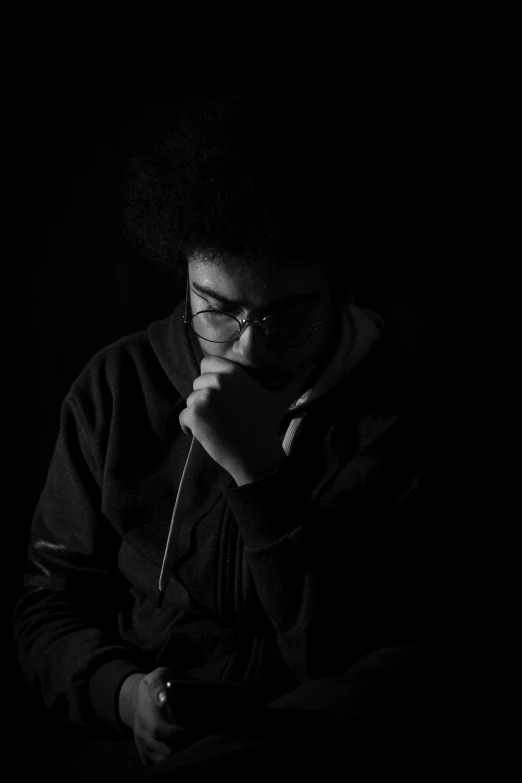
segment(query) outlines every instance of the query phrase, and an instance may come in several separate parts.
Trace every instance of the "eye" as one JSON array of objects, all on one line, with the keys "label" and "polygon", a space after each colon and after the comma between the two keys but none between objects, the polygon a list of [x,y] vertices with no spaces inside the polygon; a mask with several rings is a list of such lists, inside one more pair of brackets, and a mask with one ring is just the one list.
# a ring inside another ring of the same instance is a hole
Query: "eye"
[{"label": "eye", "polygon": [[223,305],[219,306],[215,306],[206,300],[203,300],[206,309],[213,311],[218,312],[225,314],[230,314],[230,309],[223,309]]},{"label": "eye", "polygon": [[219,308],[214,306],[206,299],[202,296],[196,292],[194,292],[200,301],[200,308],[198,309],[205,310],[214,310],[218,312]]}]

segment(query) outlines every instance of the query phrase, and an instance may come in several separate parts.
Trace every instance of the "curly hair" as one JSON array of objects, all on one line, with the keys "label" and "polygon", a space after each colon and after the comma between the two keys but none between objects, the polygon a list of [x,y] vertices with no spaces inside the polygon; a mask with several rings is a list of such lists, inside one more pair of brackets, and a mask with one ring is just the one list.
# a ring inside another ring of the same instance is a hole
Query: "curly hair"
[{"label": "curly hair", "polygon": [[149,150],[128,160],[125,182],[125,234],[127,241],[137,242],[147,259],[180,279],[186,274],[188,260],[196,252],[236,269],[258,263],[294,267],[312,266],[331,282],[354,288],[363,270],[363,234],[361,216],[365,210],[360,185],[365,162],[357,159],[350,144],[348,123],[334,97],[301,96],[264,98],[257,101],[239,96],[220,98],[197,98],[187,102],[173,125],[154,141]]}]

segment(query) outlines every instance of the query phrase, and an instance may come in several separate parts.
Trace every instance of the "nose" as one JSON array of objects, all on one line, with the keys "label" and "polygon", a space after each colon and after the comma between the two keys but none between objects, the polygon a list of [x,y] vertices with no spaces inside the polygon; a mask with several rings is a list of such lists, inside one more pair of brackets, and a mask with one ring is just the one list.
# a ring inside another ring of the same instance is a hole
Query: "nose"
[{"label": "nose", "polygon": [[269,346],[264,336],[256,325],[252,324],[247,324],[244,328],[240,338],[232,344],[232,351],[233,357],[246,366],[259,367],[263,366],[269,353]]}]

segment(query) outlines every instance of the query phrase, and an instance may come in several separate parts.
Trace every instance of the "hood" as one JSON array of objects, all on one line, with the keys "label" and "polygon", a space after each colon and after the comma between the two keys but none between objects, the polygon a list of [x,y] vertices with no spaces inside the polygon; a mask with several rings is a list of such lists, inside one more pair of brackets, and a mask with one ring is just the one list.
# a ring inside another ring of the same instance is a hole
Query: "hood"
[{"label": "hood", "polygon": [[180,302],[173,313],[165,318],[151,323],[146,330],[152,347],[165,373],[175,388],[185,400],[193,390],[193,382],[200,374],[200,366],[203,356],[196,336],[191,329],[187,329],[183,321],[184,309],[184,302]]},{"label": "hood", "polygon": [[384,320],[380,315],[370,310],[358,307],[348,302],[344,306],[341,318],[341,331],[338,343],[333,355],[320,374],[306,391],[290,405],[288,410],[292,417],[288,427],[282,437],[282,444],[286,454],[289,454],[298,428],[308,412],[308,406],[322,396],[350,374],[370,352],[385,331]]},{"label": "hood", "polygon": [[[286,455],[290,453],[298,429],[306,415],[310,405],[348,376],[370,352],[385,331],[383,318],[373,311],[355,306],[350,300],[345,303],[341,316],[341,331],[337,345],[327,363],[312,375],[310,387],[289,406],[290,422],[286,430],[281,433],[282,445]],[[186,329],[183,322],[184,302],[181,302],[173,313],[168,317],[150,324],[147,331],[153,349],[165,372],[177,391],[186,399],[193,390],[193,381],[200,373],[200,366],[203,356],[196,336],[190,329]],[[160,576],[157,609],[161,606],[172,565],[175,522],[178,503],[183,488],[184,478],[196,443],[193,438],[181,479],[172,515]]]},{"label": "hood", "polygon": [[340,381],[347,377],[350,373],[370,351],[379,338],[384,332],[384,321],[380,315],[370,310],[360,308],[352,304],[347,304],[343,310],[341,318],[341,331],[338,343],[333,356],[318,378],[314,382],[312,386],[308,389],[289,407],[289,411],[299,411],[310,403],[315,401],[336,385]]}]

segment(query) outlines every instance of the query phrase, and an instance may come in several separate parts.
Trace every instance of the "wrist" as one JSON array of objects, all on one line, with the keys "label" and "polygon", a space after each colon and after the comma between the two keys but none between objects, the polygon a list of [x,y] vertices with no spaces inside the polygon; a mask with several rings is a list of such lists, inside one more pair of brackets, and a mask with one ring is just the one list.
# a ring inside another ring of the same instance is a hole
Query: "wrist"
[{"label": "wrist", "polygon": [[145,673],[134,673],[125,679],[120,689],[118,700],[118,707],[121,722],[128,728],[133,729],[135,708],[137,699],[138,690],[142,679],[146,676]]},{"label": "wrist", "polygon": [[262,457],[258,455],[255,459],[251,457],[248,461],[241,463],[234,472],[232,476],[238,486],[240,486],[260,479],[279,469],[285,464],[287,457],[281,445],[270,454]]}]

